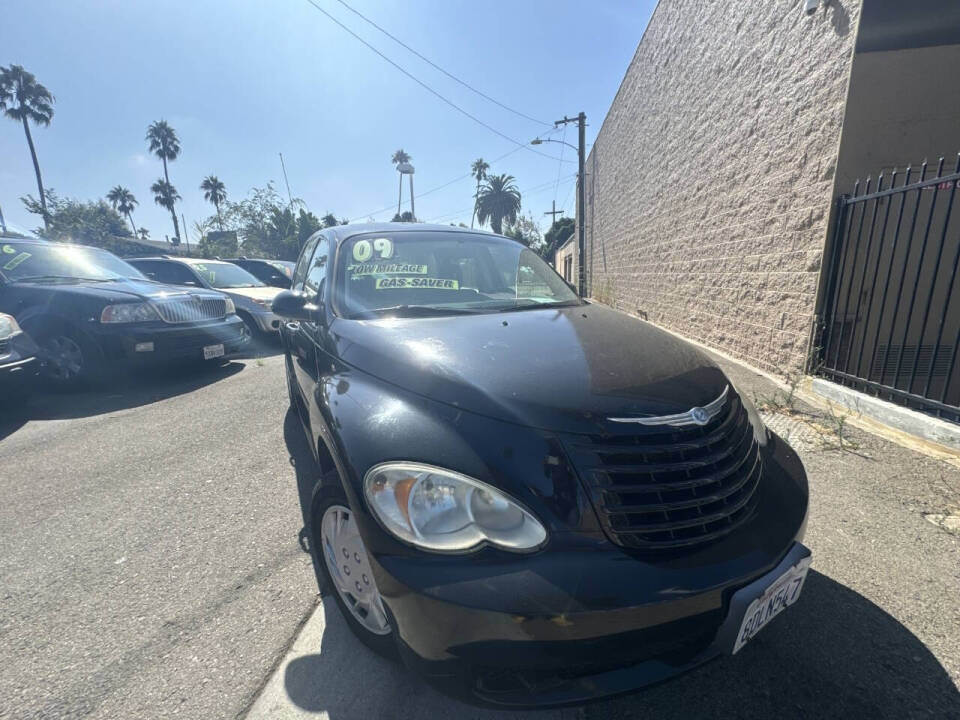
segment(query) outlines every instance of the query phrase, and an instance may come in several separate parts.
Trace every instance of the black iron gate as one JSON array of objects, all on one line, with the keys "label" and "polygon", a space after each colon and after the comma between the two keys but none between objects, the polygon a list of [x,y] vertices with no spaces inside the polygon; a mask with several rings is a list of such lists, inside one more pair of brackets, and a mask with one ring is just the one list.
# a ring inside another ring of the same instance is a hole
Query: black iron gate
[{"label": "black iron gate", "polygon": [[945,174],[942,157],[933,174],[925,163],[918,169],[910,168],[855,185],[853,195],[839,198],[818,348],[818,363],[815,372],[840,383],[949,420],[960,422],[960,371],[957,367],[960,342],[960,288],[956,288],[960,251],[960,218],[953,218],[960,182],[960,155],[952,171]]}]

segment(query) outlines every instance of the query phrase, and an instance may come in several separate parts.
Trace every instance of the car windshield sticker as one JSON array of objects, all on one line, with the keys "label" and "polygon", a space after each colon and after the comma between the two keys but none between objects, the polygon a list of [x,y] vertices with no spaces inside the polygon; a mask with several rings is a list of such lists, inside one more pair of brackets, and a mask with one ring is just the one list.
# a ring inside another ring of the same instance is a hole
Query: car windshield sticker
[{"label": "car windshield sticker", "polygon": [[22,252],[17,255],[6,263],[3,267],[4,270],[12,270],[32,256],[31,254],[26,252]]},{"label": "car windshield sticker", "polygon": [[459,282],[456,280],[425,277],[382,277],[376,279],[375,287],[377,290],[394,289],[428,289],[459,290]]},{"label": "car windshield sticker", "polygon": [[5,244],[2,249],[3,253],[8,254],[14,254],[16,253],[16,249],[12,246],[8,244]]},{"label": "car windshield sticker", "polygon": [[372,259],[375,252],[379,260],[392,258],[394,247],[391,239],[387,238],[376,238],[372,240],[363,239],[358,241],[354,244],[352,252],[354,261],[362,263]]},{"label": "car windshield sticker", "polygon": [[428,271],[428,266],[424,264],[400,263],[379,263],[377,264],[357,264],[348,266],[348,271],[353,279],[358,279],[364,276],[371,275],[426,275]]}]

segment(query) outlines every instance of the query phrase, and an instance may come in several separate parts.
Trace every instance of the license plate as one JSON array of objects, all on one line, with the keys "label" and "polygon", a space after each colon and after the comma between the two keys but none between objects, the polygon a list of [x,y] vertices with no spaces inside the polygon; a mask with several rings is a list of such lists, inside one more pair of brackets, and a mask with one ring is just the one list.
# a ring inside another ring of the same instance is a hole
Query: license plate
[{"label": "license plate", "polygon": [[209,360],[218,357],[222,357],[225,353],[223,344],[215,344],[217,345],[205,346],[203,349],[203,355],[205,360]]},{"label": "license plate", "polygon": [[751,602],[744,615],[733,650],[734,655],[739,650],[774,618],[798,599],[810,566],[811,558],[805,557],[778,578],[758,597]]}]

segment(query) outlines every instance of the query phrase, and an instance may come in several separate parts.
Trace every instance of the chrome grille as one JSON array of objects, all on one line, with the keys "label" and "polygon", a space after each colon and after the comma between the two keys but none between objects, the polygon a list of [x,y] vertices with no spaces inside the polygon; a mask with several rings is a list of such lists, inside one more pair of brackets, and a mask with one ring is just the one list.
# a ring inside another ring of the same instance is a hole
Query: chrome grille
[{"label": "chrome grille", "polygon": [[226,303],[224,298],[208,297],[192,297],[156,302],[155,306],[163,321],[169,323],[185,323],[224,318],[226,314]]},{"label": "chrome grille", "polygon": [[724,409],[702,427],[650,427],[629,435],[572,437],[565,442],[587,486],[608,536],[617,544],[635,549],[660,550],[693,547],[722,537],[751,519],[758,500],[757,490],[762,472],[762,462],[751,423],[739,398],[731,394]]}]

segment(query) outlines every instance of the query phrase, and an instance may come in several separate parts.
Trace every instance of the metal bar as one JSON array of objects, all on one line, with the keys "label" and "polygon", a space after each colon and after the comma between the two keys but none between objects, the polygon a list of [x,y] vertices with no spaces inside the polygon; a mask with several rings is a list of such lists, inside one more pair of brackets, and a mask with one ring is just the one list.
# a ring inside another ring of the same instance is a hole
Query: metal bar
[{"label": "metal bar", "polygon": [[847,209],[848,205],[847,200],[849,196],[842,195],[837,198],[836,207],[835,225],[828,270],[827,287],[824,296],[825,305],[821,315],[823,322],[820,330],[821,336],[817,352],[818,365],[824,365],[826,361],[828,350],[827,346],[831,337],[831,329],[835,320],[836,302],[835,296],[838,291],[837,281],[844,244],[845,233],[843,229],[848,215]]},{"label": "metal bar", "polygon": [[[883,222],[879,237],[879,244],[876,262],[874,266],[873,279],[869,296],[866,307],[866,315],[863,331],[863,336],[858,355],[855,371],[859,374],[862,363],[869,327],[872,305],[878,279],[880,262],[883,254],[885,236],[893,200],[892,196],[885,209]],[[897,170],[895,167],[890,182],[891,189],[895,186]],[[882,317],[882,312],[877,312],[876,316],[878,328]],[[868,366],[866,373],[868,380],[872,367]],[[875,346],[871,349],[874,356],[876,355]]]},{"label": "metal bar", "polygon": [[[854,313],[850,339],[844,363],[844,371],[849,372],[849,366],[850,358],[857,332],[857,325],[863,297],[863,291],[871,249],[873,244],[874,230],[879,207],[879,200],[874,200],[874,205],[863,263],[858,290],[856,308]],[[883,180],[883,172],[878,177],[878,188],[882,188]],[[866,334],[866,323],[863,334],[865,340]],[[862,358],[862,345],[860,354]]]},{"label": "metal bar", "polygon": [[[931,361],[931,371],[928,376],[923,395],[928,396],[931,382],[944,328],[944,322],[952,297],[957,273],[960,266],[960,244],[958,244],[950,276],[950,282],[942,310],[938,315],[938,325],[937,338],[933,348],[933,353]],[[944,245],[950,221],[957,183],[954,183],[951,188],[941,240],[941,247]],[[956,342],[951,352],[951,364],[947,366],[951,368],[956,358]],[[943,401],[946,395],[947,387],[948,374],[941,393],[940,400]],[[957,155],[956,169],[960,172],[960,154]]]},{"label": "metal bar", "polygon": [[879,394],[888,394],[897,398],[914,402],[924,407],[943,413],[947,413],[956,416],[960,416],[960,408],[952,406],[880,383],[875,382],[854,376],[840,371],[826,368],[822,370],[823,374],[839,380],[848,382],[852,385],[864,387],[875,391]]},{"label": "metal bar", "polygon": [[[866,206],[863,206],[857,232],[856,242],[848,243],[852,251],[852,259],[850,276],[843,308],[843,313],[845,316],[849,309],[850,298],[855,272],[855,265],[861,237],[866,210]],[[840,330],[837,341],[837,349],[834,360],[834,367],[838,367],[839,357],[842,346],[843,339],[846,323],[844,317],[841,315]],[[865,189],[869,192],[871,180],[868,176]]]},{"label": "metal bar", "polygon": [[[915,280],[911,293],[911,297],[908,311],[903,326],[904,327],[895,368],[893,383],[893,387],[897,387],[896,386],[900,373],[904,351],[904,347],[916,297],[917,288]],[[917,193],[917,201],[912,218],[910,232],[907,237],[908,242],[912,244],[913,234],[915,229],[921,198],[921,192],[918,188]],[[926,247],[922,246],[917,268],[917,279],[921,270]],[[927,163],[925,160],[921,167],[921,182],[925,175],[927,167]],[[904,267],[904,276],[906,273],[906,261]]]},{"label": "metal bar", "polygon": [[850,203],[858,203],[898,193],[904,190],[908,191],[943,184],[960,180],[960,173],[953,173],[942,177],[938,172],[938,176],[925,181],[919,181],[911,185],[901,188],[889,188],[885,191],[878,191],[871,194],[867,192],[862,196],[852,198]]},{"label": "metal bar", "polygon": [[[942,256],[943,248],[943,237],[938,246],[936,259],[933,265],[933,271],[931,279],[931,285],[928,293],[920,326],[920,334],[918,340],[909,384],[907,390],[912,392],[916,376],[918,363],[923,339],[926,329],[933,295],[937,280],[938,270]],[[924,244],[927,242],[936,208],[936,203],[939,192],[939,185],[935,187],[925,231]],[[938,175],[941,174],[944,158],[939,159]],[[932,374],[933,364],[933,358],[931,358],[931,366],[929,370]],[[917,280],[919,281],[919,271]]]},{"label": "metal bar", "polygon": [[[891,254],[879,310],[879,315],[873,345],[874,356],[876,356],[880,332],[891,275],[893,270],[900,230],[907,196],[907,192],[903,191],[900,196],[901,201],[891,247]],[[896,315],[896,309],[899,304],[900,297],[902,290],[904,273],[901,271],[897,297],[894,306],[894,312],[890,319],[891,323],[891,336],[893,331],[893,325]],[[884,374],[889,353],[890,342],[889,338],[884,351],[884,358],[880,368],[880,382],[884,380]],[[904,185],[908,184],[912,169],[909,165],[906,170]]]}]

